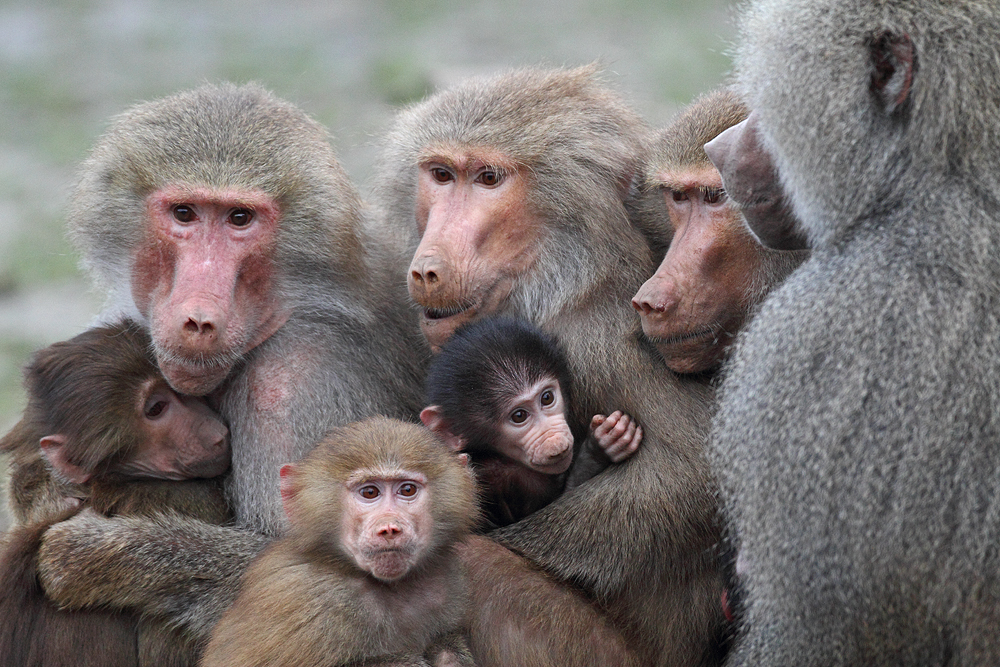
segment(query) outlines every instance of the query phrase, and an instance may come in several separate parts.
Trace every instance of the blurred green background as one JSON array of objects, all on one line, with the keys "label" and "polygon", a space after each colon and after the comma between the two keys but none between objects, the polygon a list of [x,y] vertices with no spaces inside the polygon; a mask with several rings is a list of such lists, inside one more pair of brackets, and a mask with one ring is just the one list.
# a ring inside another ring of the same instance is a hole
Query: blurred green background
[{"label": "blurred green background", "polygon": [[64,237],[63,209],[77,166],[110,117],[131,104],[210,81],[257,81],[304,108],[331,129],[341,160],[363,193],[368,192],[379,135],[387,126],[395,109],[465,77],[518,65],[578,65],[598,60],[604,66],[608,83],[626,95],[654,126],[663,125],[679,107],[723,81],[730,65],[727,50],[734,34],[732,3],[724,0],[589,0],[531,1],[349,0],[270,2],[259,0],[119,0],[93,1],[0,0],[0,430],[13,426],[24,404],[19,370],[34,349],[81,332],[102,305],[77,268],[77,258]]}]

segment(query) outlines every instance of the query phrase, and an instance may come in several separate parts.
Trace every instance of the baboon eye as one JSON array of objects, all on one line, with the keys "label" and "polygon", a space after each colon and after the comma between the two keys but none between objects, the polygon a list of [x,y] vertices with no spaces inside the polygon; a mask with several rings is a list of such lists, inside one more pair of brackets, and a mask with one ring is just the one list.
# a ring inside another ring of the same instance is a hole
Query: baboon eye
[{"label": "baboon eye", "polygon": [[527,419],[529,415],[528,411],[522,408],[518,408],[511,413],[510,418],[513,423],[518,424],[524,423]]},{"label": "baboon eye", "polygon": [[503,179],[500,172],[493,170],[485,170],[479,174],[476,180],[483,185],[489,187],[494,187],[500,184]]},{"label": "baboon eye", "polygon": [[441,167],[434,167],[430,169],[430,174],[435,181],[439,183],[447,183],[453,180],[451,172]]},{"label": "baboon eye", "polygon": [[540,399],[541,405],[545,406],[549,406],[554,402],[555,398],[554,392],[551,390],[546,390],[542,392]]},{"label": "baboon eye", "polygon": [[360,488],[359,493],[361,497],[368,500],[372,500],[379,497],[380,493],[379,489],[373,485],[367,485]]},{"label": "baboon eye", "polygon": [[681,190],[670,190],[672,197],[673,201],[677,202],[686,201],[688,200],[688,196],[686,192]]},{"label": "baboon eye", "polygon": [[236,227],[244,227],[250,224],[253,219],[253,212],[247,209],[236,209],[229,214],[229,223]]},{"label": "baboon eye", "polygon": [[715,204],[720,203],[726,199],[726,194],[724,190],[720,188],[707,188],[704,192],[704,199],[707,204]]},{"label": "baboon eye", "polygon": [[195,211],[190,205],[184,204],[178,204],[173,207],[172,211],[174,218],[180,222],[185,223],[192,222],[195,218]]},{"label": "baboon eye", "polygon": [[412,483],[406,482],[408,483],[401,484],[398,492],[400,496],[408,498],[415,496],[418,490],[416,485]]},{"label": "baboon eye", "polygon": [[154,419],[160,416],[165,411],[168,406],[168,402],[163,400],[159,400],[146,407],[145,412],[145,416],[150,419]]}]

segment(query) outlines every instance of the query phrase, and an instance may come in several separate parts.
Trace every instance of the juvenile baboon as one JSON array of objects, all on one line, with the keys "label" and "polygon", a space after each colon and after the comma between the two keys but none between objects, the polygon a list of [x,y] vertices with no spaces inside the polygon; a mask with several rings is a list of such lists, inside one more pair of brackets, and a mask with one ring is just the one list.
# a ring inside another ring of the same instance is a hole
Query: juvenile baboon
[{"label": "juvenile baboon", "polygon": [[[291,527],[288,534],[270,546],[246,573],[239,597],[218,623],[205,654],[204,667],[275,667],[303,665],[333,667],[374,659],[441,665],[441,639],[449,647],[465,632],[466,598],[464,576],[453,546],[469,532],[477,518],[475,487],[467,455],[453,453],[424,427],[384,418],[375,418],[335,429],[299,463],[282,466],[282,492]],[[446,665],[473,665],[467,648],[462,649]]]},{"label": "juvenile baboon", "polygon": [[671,241],[660,265],[632,298],[633,307],[639,312],[643,330],[670,369],[681,374],[715,371],[724,360],[740,329],[764,297],[807,257],[807,253],[771,250],[758,243],[747,229],[739,207],[730,201],[718,172],[702,147],[721,132],[745,119],[749,111],[734,93],[724,88],[697,99],[654,139],[639,180],[637,203],[633,204],[641,227],[665,228]]},{"label": "juvenile baboon", "polygon": [[326,131],[295,107],[254,86],[210,85],[134,107],[117,118],[83,165],[70,210],[71,233],[94,277],[112,292],[112,308],[138,312],[152,336],[157,359],[172,386],[188,393],[210,394],[230,426],[233,458],[226,488],[237,521],[235,529],[172,519],[155,522],[82,514],[51,529],[45,536],[39,570],[46,592],[61,605],[105,604],[165,616],[195,635],[205,636],[234,596],[241,573],[268,540],[286,526],[278,489],[279,464],[302,457],[331,427],[380,413],[415,420],[422,406],[422,379],[429,352],[414,322],[401,277],[392,270],[406,260],[391,237],[376,238],[362,216],[361,201],[334,157]]},{"label": "juvenile baboon", "polygon": [[712,438],[711,455],[739,544],[746,599],[745,634],[730,661],[735,665],[986,665],[1000,662],[1000,496],[1000,254],[1000,8],[995,2],[953,1],[767,0],[746,10],[736,67],[739,91],[753,111],[748,122],[770,154],[813,255],[768,299],[743,336],[729,369]]},{"label": "juvenile baboon", "polygon": [[133,323],[127,322],[96,328],[38,352],[25,371],[28,402],[22,421],[0,441],[0,450],[13,454],[16,472],[11,481],[12,505],[19,520],[29,518],[26,509],[49,512],[9,531],[0,552],[0,655],[8,667],[196,665],[199,645],[154,619],[104,610],[61,611],[45,598],[37,579],[36,559],[43,533],[49,526],[74,514],[80,506],[105,515],[155,516],[170,511],[221,525],[230,517],[221,484],[213,479],[229,467],[227,428],[201,399],[178,396],[166,383],[152,358],[149,335]]},{"label": "juvenile baboon", "polygon": [[[643,340],[629,299],[655,268],[648,245],[629,221],[624,204],[634,172],[638,171],[646,126],[617,96],[598,84],[594,67],[567,70],[525,69],[459,84],[401,113],[385,141],[379,196],[390,228],[409,239],[414,252],[408,278],[411,297],[420,305],[422,329],[433,347],[440,347],[460,324],[492,313],[524,318],[556,337],[566,354],[576,387],[572,419],[585,424],[593,415],[622,410],[644,426],[643,446],[623,464],[611,466],[528,517],[493,534],[499,542],[522,554],[567,585],[583,589],[611,617],[643,660],[657,664],[696,664],[712,659],[712,641],[721,624],[720,579],[711,550],[718,539],[714,485],[702,452],[712,391],[706,384],[667,373]],[[520,653],[536,664],[612,664],[623,657],[607,657],[606,635],[579,621],[590,611],[564,608],[554,620],[545,600],[524,601],[540,575],[498,552],[488,541],[476,540],[464,552],[473,580],[473,648],[478,660],[485,649],[514,665]],[[484,573],[473,561],[507,563]]]},{"label": "juvenile baboon", "polygon": [[[612,462],[619,462],[632,455],[642,440],[642,427],[618,410],[610,415],[594,415],[589,425],[568,422],[573,399],[567,360],[555,340],[523,320],[505,317],[491,317],[465,325],[454,333],[431,362],[426,383],[428,404],[419,417],[455,451],[467,452],[471,457],[487,527],[507,526],[549,503],[576,480],[569,471],[583,443],[599,447]],[[593,442],[585,440],[592,433]]]}]

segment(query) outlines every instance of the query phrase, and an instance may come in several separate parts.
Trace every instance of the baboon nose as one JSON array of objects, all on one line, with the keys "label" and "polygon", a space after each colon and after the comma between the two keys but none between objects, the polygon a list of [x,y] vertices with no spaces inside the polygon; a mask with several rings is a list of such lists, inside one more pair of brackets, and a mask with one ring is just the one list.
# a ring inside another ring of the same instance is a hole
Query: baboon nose
[{"label": "baboon nose", "polygon": [[423,272],[414,269],[411,274],[412,279],[417,285],[424,286],[436,284],[439,280],[437,273],[433,270],[427,270]]},{"label": "baboon nose", "polygon": [[663,299],[657,299],[645,297],[632,298],[632,307],[641,315],[650,315],[654,313],[662,314],[668,312],[669,306]]},{"label": "baboon nose", "polygon": [[225,331],[225,320],[214,314],[193,311],[189,311],[179,329],[176,335],[176,343],[187,355],[204,354],[211,355],[218,350],[223,335]]},{"label": "baboon nose", "polygon": [[378,529],[377,534],[381,537],[388,538],[390,539],[398,536],[402,532],[399,527],[392,524],[387,524]]},{"label": "baboon nose", "polygon": [[426,295],[432,294],[443,287],[447,279],[447,268],[443,259],[432,254],[416,258],[410,265],[409,279],[411,290],[415,289]]},{"label": "baboon nose", "polygon": [[190,316],[183,326],[186,333],[192,335],[204,336],[205,335],[211,335],[215,333],[215,326],[210,320],[203,320]]},{"label": "baboon nose", "polygon": [[634,309],[641,314],[648,314],[652,309],[648,302],[644,300],[640,300],[633,298],[631,302]]}]

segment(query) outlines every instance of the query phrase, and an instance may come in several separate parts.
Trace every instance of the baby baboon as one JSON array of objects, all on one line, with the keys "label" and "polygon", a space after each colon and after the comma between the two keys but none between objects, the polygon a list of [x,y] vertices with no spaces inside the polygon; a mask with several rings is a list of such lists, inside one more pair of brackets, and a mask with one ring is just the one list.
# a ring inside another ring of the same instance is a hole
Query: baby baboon
[{"label": "baby baboon", "polygon": [[[79,665],[196,665],[199,645],[153,619],[99,610],[62,611],[46,599],[36,577],[36,559],[43,534],[50,526],[76,513],[80,505],[107,516],[152,516],[171,511],[218,524],[228,520],[229,514],[221,486],[214,478],[229,468],[228,429],[202,399],[177,395],[167,384],[152,358],[149,335],[132,322],[127,322],[96,328],[38,352],[25,372],[28,402],[22,421],[0,441],[0,450],[12,453],[15,464],[11,483],[12,505],[19,520],[31,518],[31,523],[15,527],[7,536],[0,557],[0,654],[11,667],[45,667]],[[48,516],[35,515],[45,509]]]},{"label": "baby baboon", "polygon": [[[421,412],[421,420],[455,450],[469,452],[480,491],[480,502],[490,527],[503,526],[520,519],[548,503],[563,491],[578,448],[573,445],[586,439],[586,425],[572,424],[572,388],[567,362],[556,340],[525,321],[497,316],[468,324],[456,331],[431,363],[426,384],[429,406]],[[608,415],[594,415],[589,426],[596,443],[613,462],[629,457],[641,443],[642,427],[619,411]]]},{"label": "baby baboon", "polygon": [[204,657],[204,667],[253,666],[281,667],[299,665],[334,667],[369,660],[382,663],[473,665],[464,640],[466,599],[464,574],[452,547],[471,530],[477,518],[474,483],[466,455],[455,455],[423,427],[385,418],[376,418],[334,429],[305,459],[281,468],[281,490],[292,529],[267,549],[247,571],[239,597],[218,623]]},{"label": "baby baboon", "polygon": [[747,229],[740,206],[731,201],[703,145],[748,116],[746,107],[733,92],[724,89],[703,96],[688,107],[653,140],[639,183],[635,220],[643,229],[669,230],[670,245],[655,273],[643,284],[632,299],[633,307],[639,312],[643,330],[671,370],[681,373],[713,372],[721,365],[741,328],[767,294],[806,258],[807,252],[784,252],[763,247]]},{"label": "baby baboon", "polygon": [[748,165],[760,161],[754,151],[767,150],[792,204],[800,232],[813,254],[763,305],[738,346],[727,375],[713,432],[711,454],[736,537],[746,600],[743,633],[730,662],[734,665],[983,665],[1000,663],[1000,447],[1000,63],[1000,8],[994,1],[946,0],[863,2],[855,0],[762,0],[745,13],[737,62],[738,89],[752,110],[742,146]]}]

